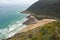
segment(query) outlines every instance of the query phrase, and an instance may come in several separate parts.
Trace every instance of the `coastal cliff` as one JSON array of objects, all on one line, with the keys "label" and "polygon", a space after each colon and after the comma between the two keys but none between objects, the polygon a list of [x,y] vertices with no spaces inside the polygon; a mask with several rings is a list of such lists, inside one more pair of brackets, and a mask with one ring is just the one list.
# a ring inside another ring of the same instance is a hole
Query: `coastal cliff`
[{"label": "coastal cliff", "polygon": [[[38,18],[41,18],[40,16],[39,17],[38,16],[38,15],[40,15],[42,15],[43,18],[60,18],[60,0],[40,0],[38,1],[32,5],[26,10],[21,13],[30,13],[30,12],[36,15],[37,15],[37,16],[35,16]],[[49,16],[46,16],[47,15]],[[44,16],[46,17],[43,17]]]}]

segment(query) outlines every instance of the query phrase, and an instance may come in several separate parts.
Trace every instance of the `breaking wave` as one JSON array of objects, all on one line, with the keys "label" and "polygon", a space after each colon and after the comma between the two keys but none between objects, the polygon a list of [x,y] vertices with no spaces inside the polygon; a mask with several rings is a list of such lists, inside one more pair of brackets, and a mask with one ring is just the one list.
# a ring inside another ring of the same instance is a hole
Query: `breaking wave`
[{"label": "breaking wave", "polygon": [[23,23],[29,19],[25,17],[24,17],[22,20],[18,21],[11,25],[10,23],[8,26],[8,28],[2,29],[0,29],[0,39],[4,39],[3,38],[5,39],[15,35],[15,34],[20,32],[20,31],[26,27],[25,23],[24,25]]}]

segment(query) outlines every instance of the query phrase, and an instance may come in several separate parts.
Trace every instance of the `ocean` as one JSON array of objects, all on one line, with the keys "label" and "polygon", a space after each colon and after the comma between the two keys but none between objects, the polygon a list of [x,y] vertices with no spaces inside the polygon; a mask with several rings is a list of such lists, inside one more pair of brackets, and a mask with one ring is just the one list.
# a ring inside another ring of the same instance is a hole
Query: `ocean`
[{"label": "ocean", "polygon": [[23,14],[19,12],[23,11],[29,7],[31,5],[20,5],[22,4],[18,5],[6,5],[2,4],[4,5],[0,4],[0,39],[5,39],[10,37],[14,35],[18,32],[19,32],[25,27],[27,26],[23,24],[26,20],[29,20],[25,17],[29,16],[27,14]]}]

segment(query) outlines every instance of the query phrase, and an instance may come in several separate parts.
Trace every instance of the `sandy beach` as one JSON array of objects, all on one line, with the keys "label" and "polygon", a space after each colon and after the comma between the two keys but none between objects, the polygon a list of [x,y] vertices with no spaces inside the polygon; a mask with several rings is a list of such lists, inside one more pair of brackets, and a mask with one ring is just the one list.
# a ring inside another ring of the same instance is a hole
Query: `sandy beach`
[{"label": "sandy beach", "polygon": [[55,19],[41,19],[43,20],[39,20],[37,23],[26,25],[28,26],[21,31],[22,32],[26,32],[35,28],[40,27],[46,24],[56,21]]}]

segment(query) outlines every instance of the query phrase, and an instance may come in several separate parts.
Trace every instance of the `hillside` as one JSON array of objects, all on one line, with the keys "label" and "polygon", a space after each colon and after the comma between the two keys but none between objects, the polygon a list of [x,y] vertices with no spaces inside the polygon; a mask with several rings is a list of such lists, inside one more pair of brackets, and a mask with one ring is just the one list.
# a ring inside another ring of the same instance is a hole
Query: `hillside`
[{"label": "hillside", "polygon": [[[26,32],[24,32],[17,34],[14,36],[10,38],[6,39],[7,40],[60,40],[60,20],[59,20],[55,22],[49,23],[45,25],[41,24],[43,23],[38,21],[40,20],[37,21],[39,22],[36,24],[33,24],[31,25],[35,25],[33,26],[34,28],[35,26],[36,25],[38,24],[38,27],[37,27],[33,29],[29,30],[31,28],[33,27],[31,26],[30,24],[29,28],[27,30],[28,30],[30,31],[26,31],[26,29],[25,30]],[[29,7],[29,8],[22,12],[20,13],[29,13],[33,15],[31,16],[37,17],[35,18],[39,19],[43,18],[44,19],[45,18],[49,18],[47,19],[52,18],[52,19],[55,18],[60,19],[60,0],[40,0],[38,1]],[[44,23],[48,21],[43,21],[44,24],[46,24]],[[43,25],[43,26],[41,26],[39,25]],[[50,21],[52,20],[47,20]]]},{"label": "hillside", "polygon": [[45,0],[41,0],[37,2],[32,5],[25,11],[23,12],[28,12],[26,11],[34,13],[36,15],[44,15],[42,16],[46,15],[44,16],[48,15],[47,18],[49,16],[55,18],[53,17],[58,18],[60,18],[60,0],[49,0],[43,1]]},{"label": "hillside", "polygon": [[56,22],[55,22],[48,24],[47,24],[41,27],[38,27],[32,30],[26,32],[20,33],[16,35],[15,36],[8,39],[6,40],[60,40],[60,21]]}]

